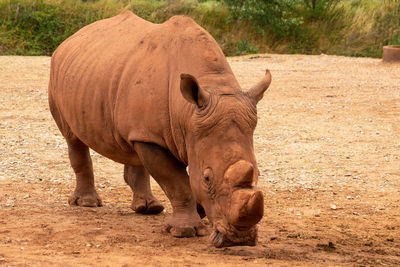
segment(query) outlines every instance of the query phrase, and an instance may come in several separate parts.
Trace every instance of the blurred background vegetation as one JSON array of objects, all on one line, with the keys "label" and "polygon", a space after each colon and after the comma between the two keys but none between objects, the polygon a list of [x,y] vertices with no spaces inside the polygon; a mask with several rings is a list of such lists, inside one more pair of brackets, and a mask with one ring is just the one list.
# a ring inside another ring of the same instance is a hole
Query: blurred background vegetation
[{"label": "blurred background vegetation", "polygon": [[400,0],[218,0],[110,0],[0,0],[0,55],[50,55],[62,41],[82,27],[94,21],[118,14],[124,10],[130,10],[139,16],[155,23],[161,23],[176,14],[186,14],[211,33],[228,56],[258,53],[277,53],[330,54],[356,56],[381,57],[383,44],[400,44]]}]

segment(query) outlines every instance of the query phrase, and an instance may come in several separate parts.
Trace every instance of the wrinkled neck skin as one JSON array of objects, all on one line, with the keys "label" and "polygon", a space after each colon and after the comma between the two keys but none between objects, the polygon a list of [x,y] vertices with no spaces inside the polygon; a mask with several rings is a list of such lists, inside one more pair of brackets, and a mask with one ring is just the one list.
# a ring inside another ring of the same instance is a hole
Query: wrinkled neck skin
[{"label": "wrinkled neck skin", "polygon": [[253,146],[253,133],[257,123],[256,104],[267,87],[261,90],[254,91],[256,98],[242,91],[233,73],[220,48],[208,33],[197,26],[193,28],[185,27],[190,33],[181,33],[179,42],[173,42],[170,48],[179,50],[182,60],[171,58],[169,84],[169,105],[171,132],[171,137],[168,137],[169,149],[179,160],[189,166],[189,173],[191,188],[196,199],[203,207],[209,220],[213,224],[214,232],[211,238],[214,246],[218,247],[236,245],[255,245],[257,233],[256,225],[263,215],[263,196],[261,192],[256,190],[258,171]]},{"label": "wrinkled neck skin", "polygon": [[[179,82],[177,79],[174,83],[174,87],[171,91],[170,98],[170,121],[173,144],[169,148],[178,159],[187,165],[189,165],[189,151],[192,147],[188,144],[194,143],[189,140],[194,140],[192,130],[201,131],[201,118],[207,119],[208,114],[214,110],[222,95],[241,95],[243,94],[235,78],[231,72],[226,75],[216,74],[204,74],[199,78],[199,82],[210,94],[209,103],[202,109],[200,109],[195,105],[185,100],[179,101],[173,101],[177,99],[183,98],[179,89]],[[195,129],[194,125],[199,125],[198,129]],[[228,81],[234,79],[234,83]],[[231,87],[227,86],[231,83]]]},{"label": "wrinkled neck skin", "polygon": [[[230,95],[220,94],[211,96],[209,105],[202,110],[195,110],[187,126],[188,130],[186,137],[186,143],[188,158],[189,171],[192,188],[196,195],[196,197],[206,210],[207,215],[212,222],[223,219],[224,214],[230,207],[230,199],[235,189],[243,187],[253,188],[257,182],[258,172],[255,159],[253,145],[253,133],[256,122],[256,117],[255,108],[249,104],[239,91],[235,94]],[[253,166],[254,170],[250,183],[242,185],[230,180],[225,175],[229,167],[240,161],[244,161],[249,163]],[[204,171],[211,168],[212,173],[210,178],[210,182],[203,181]],[[207,207],[213,207],[213,209]]]},{"label": "wrinkled neck skin", "polygon": [[[217,247],[237,244],[254,245],[256,232],[255,224],[259,221],[259,212],[252,218],[240,215],[241,210],[245,209],[252,200],[256,187],[258,176],[258,171],[253,146],[253,133],[257,121],[256,108],[241,90],[229,90],[222,86],[223,90],[213,90],[209,89],[210,95],[208,102],[204,107],[200,108],[192,104],[185,104],[181,111],[180,131],[184,146],[179,148],[182,161],[187,163],[189,167],[190,184],[197,201],[205,209],[206,214],[216,233],[222,233],[225,240],[215,241]],[[259,211],[262,202],[256,207]]]}]

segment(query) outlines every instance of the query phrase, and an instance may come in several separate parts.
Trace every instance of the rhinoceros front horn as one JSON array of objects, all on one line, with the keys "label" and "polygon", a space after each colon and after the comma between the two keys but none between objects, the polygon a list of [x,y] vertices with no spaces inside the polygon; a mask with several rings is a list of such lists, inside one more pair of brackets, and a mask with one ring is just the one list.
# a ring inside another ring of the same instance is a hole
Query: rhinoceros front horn
[{"label": "rhinoceros front horn", "polygon": [[261,191],[253,189],[254,171],[253,165],[249,162],[242,160],[230,166],[225,173],[225,179],[228,179],[234,190],[231,199],[231,203],[230,210],[227,217],[229,223],[234,226],[241,229],[244,228],[248,228],[258,223],[262,219],[264,208],[263,209],[264,202],[263,195]]},{"label": "rhinoceros front horn", "polygon": [[234,191],[231,201],[231,207],[230,211],[228,215],[228,222],[232,225],[240,229],[250,228],[251,227],[259,222],[263,216],[263,212],[264,210],[263,205],[264,201],[262,192],[258,190],[246,189],[241,189]]}]

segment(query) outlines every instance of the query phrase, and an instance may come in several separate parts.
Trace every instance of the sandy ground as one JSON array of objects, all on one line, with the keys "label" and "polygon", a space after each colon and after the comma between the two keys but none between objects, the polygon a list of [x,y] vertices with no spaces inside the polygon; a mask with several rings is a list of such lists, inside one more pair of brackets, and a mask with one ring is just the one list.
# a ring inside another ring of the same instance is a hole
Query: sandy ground
[{"label": "sandy ground", "polygon": [[68,207],[67,198],[74,187],[74,176],[68,160],[66,145],[50,115],[47,103],[47,87],[50,59],[46,57],[0,57],[0,266],[141,266],[188,266],[207,265],[230,266],[263,266],[267,264],[290,266],[339,266],[400,265],[400,64],[384,64],[379,59],[292,55],[260,55],[228,59],[243,88],[248,88],[260,79],[267,67],[272,71],[273,81],[269,91],[259,105],[259,121],[255,136],[255,148],[261,175],[259,185],[265,194],[265,215],[259,226],[259,244],[255,247],[240,247],[217,249],[211,246],[207,237],[184,239],[177,239],[161,232],[161,226],[171,208],[160,188],[153,182],[154,193],[167,207],[166,212],[156,216],[143,216],[130,211],[131,191],[122,178],[123,166],[93,153],[97,189],[103,199],[104,207],[97,208]]}]

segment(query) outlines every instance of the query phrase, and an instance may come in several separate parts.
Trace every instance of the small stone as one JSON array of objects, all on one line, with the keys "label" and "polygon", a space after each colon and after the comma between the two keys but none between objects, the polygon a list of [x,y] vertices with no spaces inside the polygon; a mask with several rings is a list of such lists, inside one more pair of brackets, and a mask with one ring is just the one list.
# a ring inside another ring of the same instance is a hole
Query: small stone
[{"label": "small stone", "polygon": [[349,200],[354,198],[352,196],[349,196],[345,197]]},{"label": "small stone", "polygon": [[337,208],[338,207],[334,204],[333,204],[330,206],[332,210],[336,210]]},{"label": "small stone", "polygon": [[14,201],[10,199],[8,200],[7,201],[5,205],[8,207],[11,207],[9,206],[14,207],[15,206]]},{"label": "small stone", "polygon": [[88,247],[91,247],[93,245],[89,243],[85,245]]},{"label": "small stone", "polygon": [[22,198],[26,199],[30,197],[30,196],[31,195],[27,194]]},{"label": "small stone", "polygon": [[371,247],[373,244],[372,242],[368,242],[363,245]]}]

